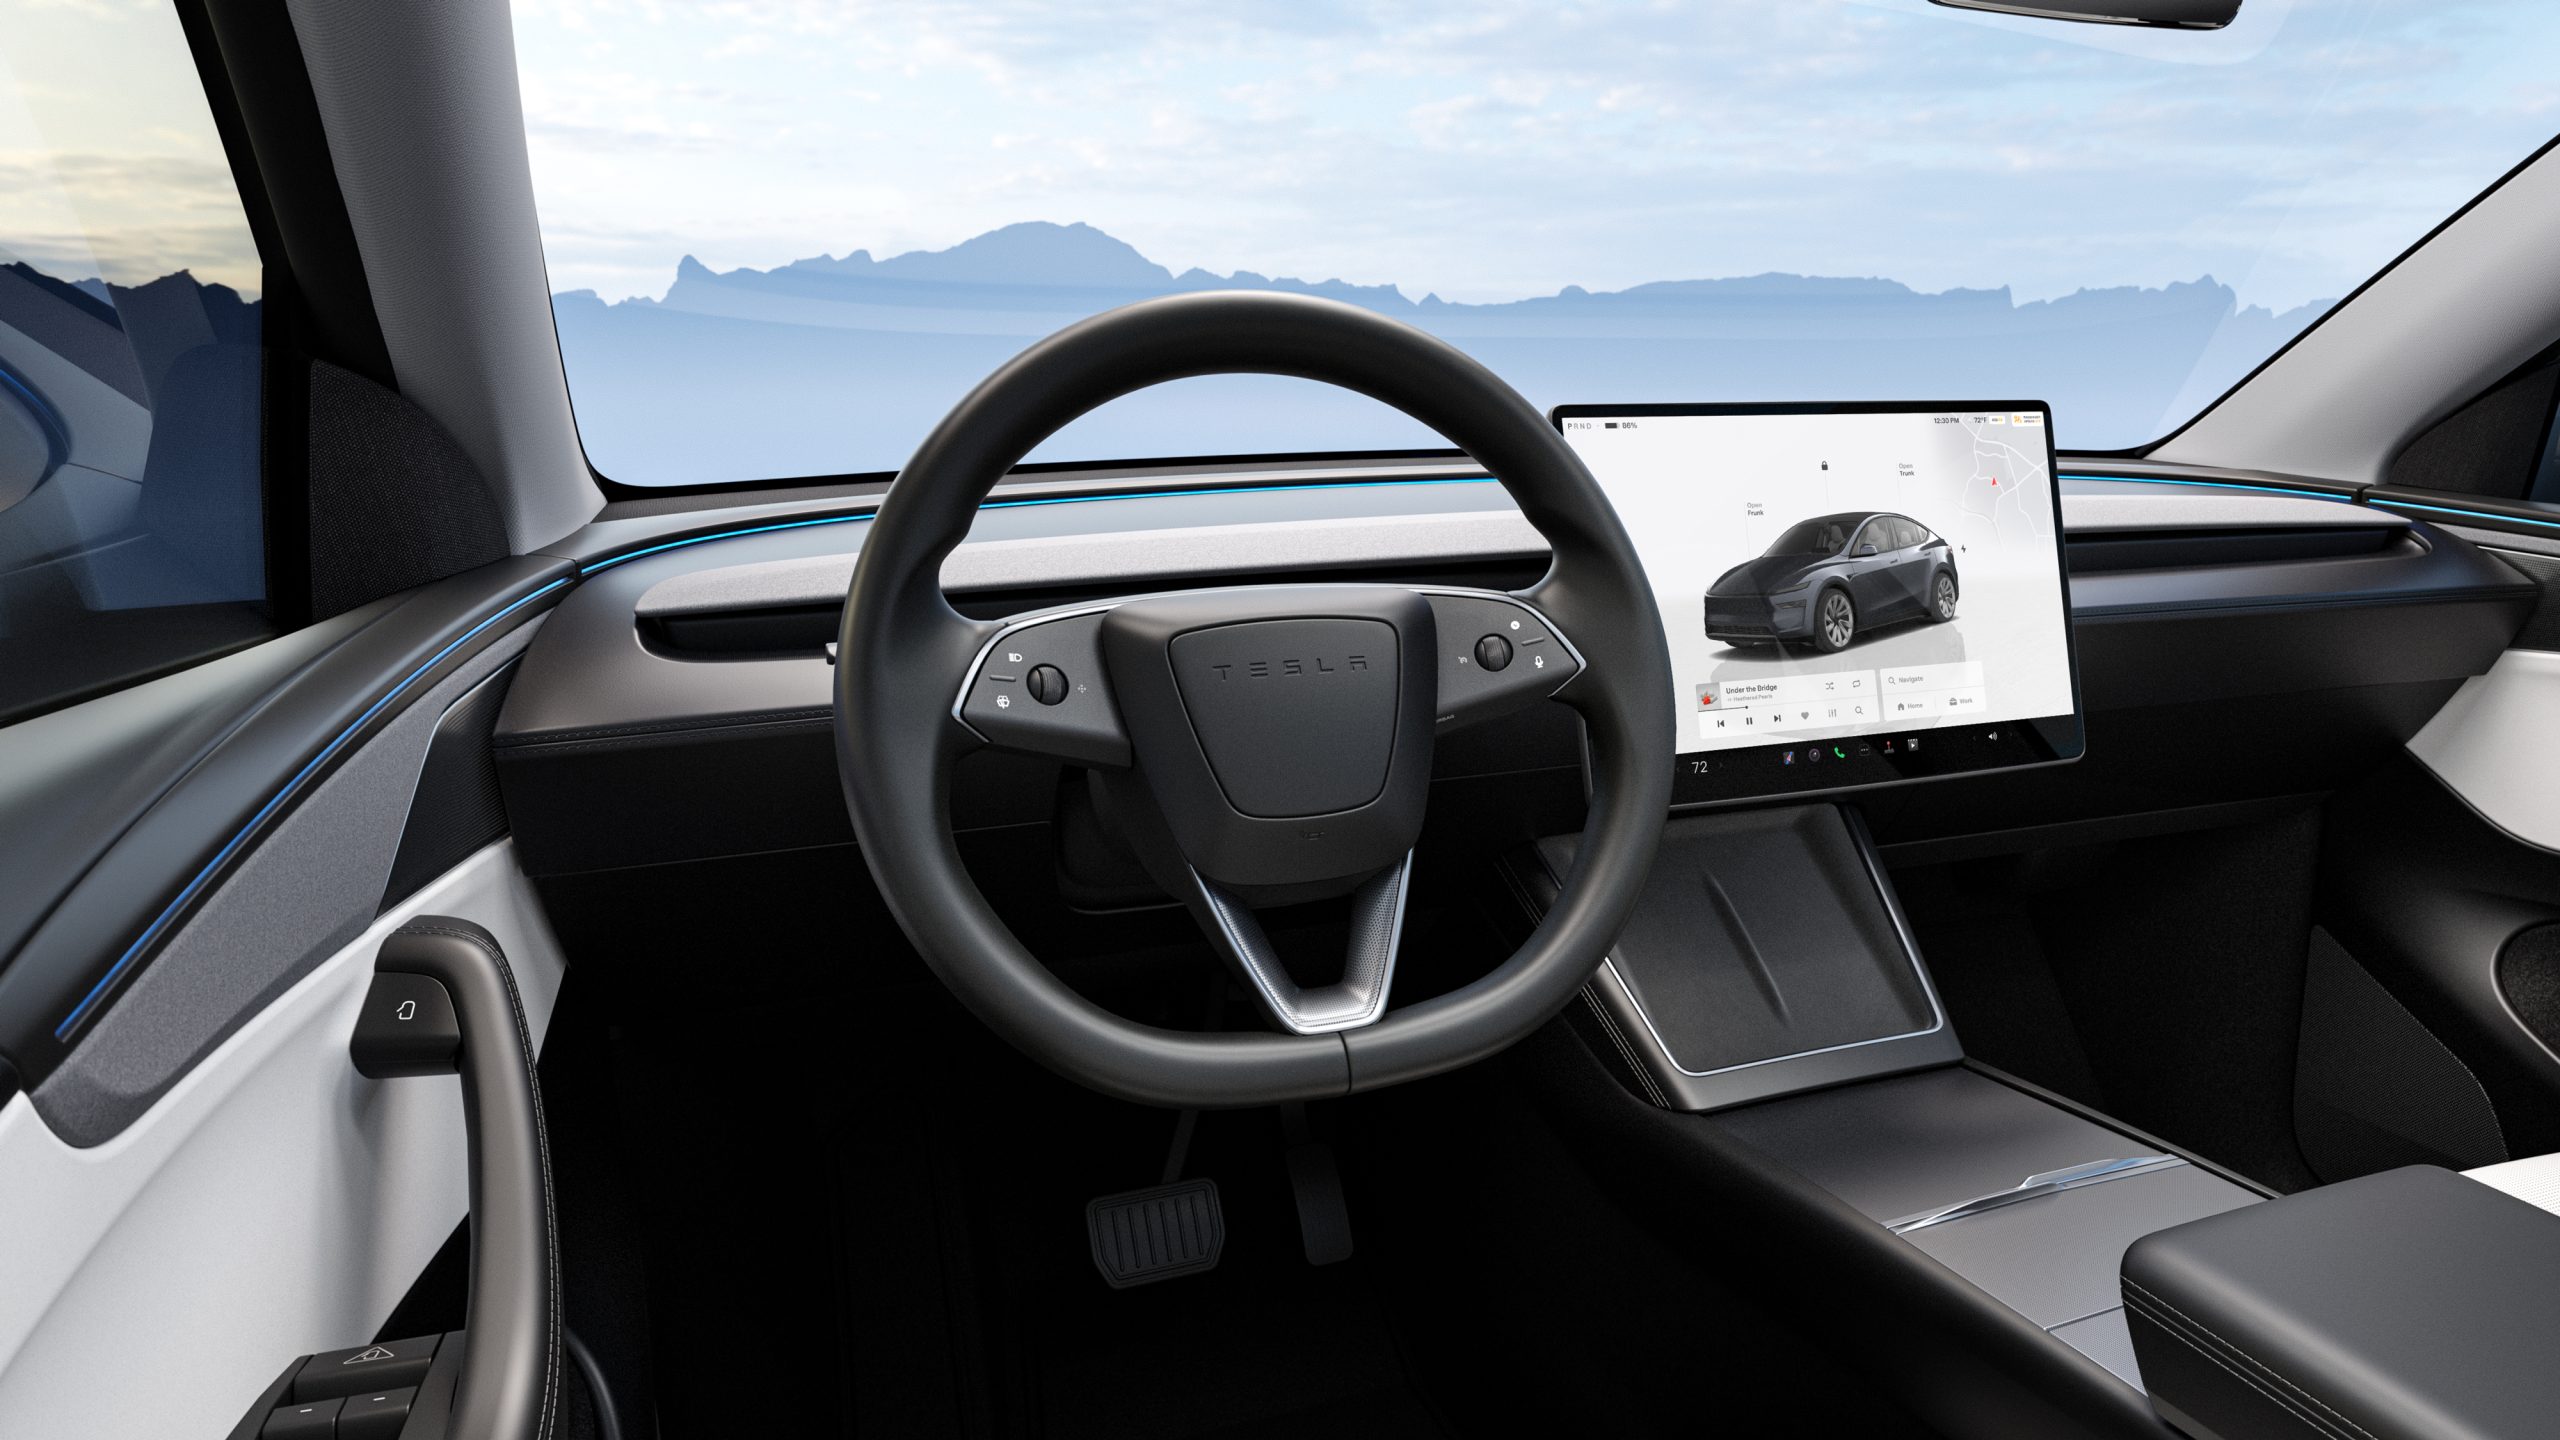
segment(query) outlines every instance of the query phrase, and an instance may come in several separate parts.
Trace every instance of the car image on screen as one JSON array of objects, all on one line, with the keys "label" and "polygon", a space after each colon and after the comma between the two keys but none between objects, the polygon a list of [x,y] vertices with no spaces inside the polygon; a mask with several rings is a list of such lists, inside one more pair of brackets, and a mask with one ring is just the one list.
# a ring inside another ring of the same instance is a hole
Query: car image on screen
[{"label": "car image on screen", "polygon": [[1837,652],[1875,628],[1915,618],[1941,624],[1954,619],[1960,586],[1951,543],[1900,514],[1852,511],[1805,519],[1785,531],[1766,553],[1725,573],[1706,591],[1703,628],[1710,639],[1743,648],[1801,641],[1824,653]]}]

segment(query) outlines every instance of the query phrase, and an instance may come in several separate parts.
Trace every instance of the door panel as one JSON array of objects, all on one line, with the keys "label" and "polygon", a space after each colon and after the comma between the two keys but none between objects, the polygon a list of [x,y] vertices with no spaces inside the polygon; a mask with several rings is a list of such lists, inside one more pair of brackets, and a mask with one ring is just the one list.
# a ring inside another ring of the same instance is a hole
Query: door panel
[{"label": "door panel", "polygon": [[268,997],[290,985],[374,919],[420,782],[431,737],[445,713],[523,651],[537,631],[529,625],[512,631],[456,668],[335,766],[198,900],[153,957],[135,971],[52,1071],[29,1089],[38,1112],[53,1132],[74,1145],[97,1145],[116,1135]]},{"label": "door panel", "polygon": [[[396,597],[209,665],[0,730],[0,844],[37,848],[1,902],[0,1047],[16,1073],[0,1114],[0,1435],[217,1433],[272,1378],[277,1360],[374,1333],[465,1213],[459,1081],[370,1082],[355,1075],[346,1048],[380,935],[412,915],[433,912],[473,919],[499,936],[517,969],[534,1035],[542,1034],[562,966],[507,840],[453,862],[448,810],[420,790],[437,733],[466,710],[485,734],[495,707],[470,702],[519,655],[575,572],[546,557],[506,561]],[[447,856],[415,893],[386,906],[396,855]],[[438,843],[407,843],[422,824]]]},{"label": "door panel", "polygon": [[[20,885],[0,905],[0,921],[18,915],[25,928],[0,971],[0,1049],[27,1087],[40,1086],[102,1020],[200,906],[332,777],[443,682],[546,612],[574,574],[565,561],[529,557],[500,562],[367,607],[322,627],[328,642],[271,685],[223,690],[206,713],[133,727],[123,750],[85,760],[107,805],[33,785],[5,797],[36,808],[0,810],[0,833],[63,823],[55,806],[74,805],[95,834],[74,827],[53,842],[69,850],[85,845],[93,858],[36,871],[59,886]],[[191,680],[182,674],[0,731],[0,774],[46,770],[81,731],[90,705],[115,706]],[[387,860],[368,900],[334,919],[339,926],[365,924],[389,869]]]},{"label": "door panel", "polygon": [[498,937],[515,969],[533,1035],[545,1031],[565,966],[536,898],[502,840],[375,920],[238,1027],[112,1141],[80,1149],[54,1133],[23,1094],[0,1114],[0,1327],[0,1435],[213,1435],[248,1406],[284,1356],[332,1347],[374,1332],[465,1214],[465,1155],[459,1078],[371,1082],[355,1074],[346,1049],[382,937],[416,914],[439,913],[473,919]]}]

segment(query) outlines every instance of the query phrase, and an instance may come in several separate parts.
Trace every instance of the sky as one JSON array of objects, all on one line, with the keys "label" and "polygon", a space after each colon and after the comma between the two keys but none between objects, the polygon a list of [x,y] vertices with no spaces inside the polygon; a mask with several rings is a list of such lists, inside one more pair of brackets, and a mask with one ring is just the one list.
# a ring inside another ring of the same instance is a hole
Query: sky
[{"label": "sky", "polygon": [[196,70],[172,7],[164,0],[0,0],[0,262],[22,260],[65,280],[94,277],[135,285],[181,269],[253,296],[259,293],[259,263]]},{"label": "sky", "polygon": [[2148,32],[1977,15],[1910,0],[1414,0],[1150,0],[1144,5],[1006,0],[517,0],[516,35],[535,178],[554,290],[661,296],[685,253],[715,268],[770,267],[812,255],[941,248],[1015,220],[1087,221],[1171,267],[1352,280],[1477,301],[1768,271],[1893,278],[1923,290],[2008,286],[2019,300],[2214,276],[2272,310],[2342,295],[2560,129],[2560,5],[2547,0],[2248,0],[2236,25],[2216,34]]},{"label": "sky", "polygon": [[[2247,0],[2237,25],[2215,35],[2142,32],[1967,14],[1912,0],[1148,0],[702,0],[519,0],[514,8],[528,129],[554,289],[662,295],[684,253],[724,270],[832,253],[938,248],[1017,220],[1088,221],[1166,265],[1384,283],[1469,301],[1768,271],[1894,278],[1924,290],[2009,286],[2019,299],[2215,276],[2273,310],[2341,295],[2560,128],[2560,5],[2547,0]],[[255,293],[256,262],[182,39],[164,0],[0,0],[0,256],[130,282],[182,267]]]}]

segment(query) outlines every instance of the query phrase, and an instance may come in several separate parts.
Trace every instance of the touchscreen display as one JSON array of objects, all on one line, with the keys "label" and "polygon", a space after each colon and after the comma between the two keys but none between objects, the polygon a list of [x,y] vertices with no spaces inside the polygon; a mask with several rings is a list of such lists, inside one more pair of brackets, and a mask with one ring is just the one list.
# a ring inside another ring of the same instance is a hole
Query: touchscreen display
[{"label": "touchscreen display", "polygon": [[1564,407],[1555,414],[1564,435],[1609,495],[1646,567],[1668,643],[1679,729],[1677,804],[1834,789],[2076,758],[2081,741],[2049,417],[2041,403],[1998,404]]}]

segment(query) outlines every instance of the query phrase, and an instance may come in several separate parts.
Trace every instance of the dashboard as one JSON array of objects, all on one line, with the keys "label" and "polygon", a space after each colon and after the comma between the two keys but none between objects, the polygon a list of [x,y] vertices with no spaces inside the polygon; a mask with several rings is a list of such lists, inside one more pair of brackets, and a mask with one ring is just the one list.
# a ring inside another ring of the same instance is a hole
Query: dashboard
[{"label": "dashboard", "polygon": [[[1887,857],[2035,845],[2094,820],[2269,803],[2325,790],[2394,754],[2468,676],[2484,672],[2525,621],[2538,593],[2529,579],[2453,532],[2356,501],[2350,487],[2270,489],[2247,477],[2086,475],[2066,458],[2055,490],[2087,757],[2069,766],[1994,771],[1861,791],[1855,799]],[[512,678],[491,739],[521,861],[538,876],[851,843],[830,738],[830,644],[876,490],[699,507],[660,501],[608,515],[558,548],[583,577],[546,619]],[[1518,589],[1545,573],[1546,546],[1499,485],[1457,456],[1333,462],[1209,465],[1037,474],[1000,486],[942,575],[955,607],[985,619],[1198,584],[1353,582]],[[1552,703],[1447,736],[1436,752],[1429,846],[1489,850],[1577,827],[1582,799],[1579,728],[1570,710]],[[966,756],[953,780],[952,824],[965,833],[1057,823],[1065,787],[1058,764],[991,749]],[[1702,633],[1704,597],[1693,589],[1679,603]]]}]

